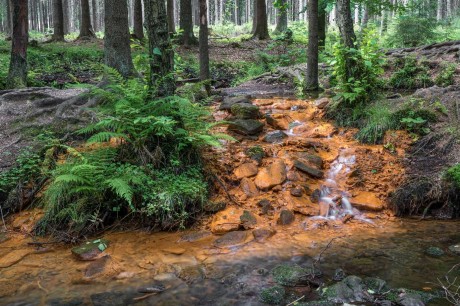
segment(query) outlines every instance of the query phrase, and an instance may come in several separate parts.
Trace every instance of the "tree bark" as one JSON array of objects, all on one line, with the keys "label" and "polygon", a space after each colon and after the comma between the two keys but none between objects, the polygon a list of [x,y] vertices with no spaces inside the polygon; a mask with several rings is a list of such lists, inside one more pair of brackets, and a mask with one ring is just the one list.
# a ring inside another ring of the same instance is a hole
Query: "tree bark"
[{"label": "tree bark", "polygon": [[134,34],[136,38],[140,40],[144,39],[143,18],[142,4],[142,0],[134,0],[134,7],[133,11],[134,17]]},{"label": "tree bark", "polygon": [[105,64],[110,67],[115,68],[125,79],[133,75],[134,68],[131,55],[128,13],[127,0],[105,0],[106,3],[105,8],[105,26],[104,49]]},{"label": "tree bark", "polygon": [[307,61],[307,71],[305,83],[305,91],[313,91],[319,89],[318,76],[318,28],[319,24],[318,11],[318,0],[308,0],[308,38]]},{"label": "tree bark", "polygon": [[356,40],[356,36],[353,27],[353,22],[350,5],[350,0],[337,0],[336,4],[337,14],[337,22],[339,29],[341,35],[342,41],[347,48],[353,48]]},{"label": "tree bark", "polygon": [[12,34],[13,25],[12,22],[12,7],[11,0],[6,0],[6,17],[7,23],[6,28],[7,38],[11,38]]},{"label": "tree bark", "polygon": [[16,0],[11,2],[13,27],[12,30],[12,42],[11,57],[7,81],[7,88],[22,88],[27,86],[27,56],[28,34],[28,0]]},{"label": "tree bark", "polygon": [[199,0],[200,8],[200,19],[199,42],[199,47],[200,69],[200,78],[202,82],[210,78],[209,59],[209,52],[208,31],[207,8],[206,0]]},{"label": "tree bark", "polygon": [[190,0],[180,0],[180,21],[179,26],[182,31],[181,36],[179,39],[179,42],[184,45],[196,45],[198,42],[193,32],[192,4]]},{"label": "tree bark", "polygon": [[92,23],[94,31],[94,32],[98,32],[99,30],[98,15],[97,8],[98,8],[97,4],[97,0],[92,0],[92,4],[91,2],[92,8]]},{"label": "tree bark", "polygon": [[327,5],[326,1],[319,0],[320,2],[318,5],[318,43],[319,49],[324,50],[325,46],[326,39],[327,23],[326,7]]},{"label": "tree bark", "polygon": [[61,0],[53,0],[53,24],[54,30],[52,38],[53,41],[64,41],[64,18],[63,5],[63,1]]},{"label": "tree bark", "polygon": [[174,12],[174,0],[167,0],[167,5],[168,23],[168,30],[171,36],[176,33],[175,29]]},{"label": "tree bark", "polygon": [[286,31],[288,24],[288,18],[287,13],[286,0],[281,0],[280,3],[281,8],[278,8],[277,23],[274,33],[276,33],[278,34],[283,32]]},{"label": "tree bark", "polygon": [[174,67],[174,55],[169,36],[166,9],[165,4],[163,0],[144,0],[144,7],[146,15],[145,26],[148,35],[149,41],[150,67],[150,75],[149,84],[152,96],[169,96],[174,94],[175,90],[175,81],[173,73]]},{"label": "tree bark", "polygon": [[92,28],[90,15],[90,11],[89,0],[80,0],[81,2],[81,16],[80,33],[78,39],[96,38]]},{"label": "tree bark", "polygon": [[255,15],[256,21],[256,25],[254,33],[252,38],[255,39],[263,40],[271,38],[270,37],[268,31],[267,15],[266,8],[266,4],[265,0],[256,0],[257,8],[257,14]]},{"label": "tree bark", "polygon": [[369,23],[369,13],[368,6],[366,5],[364,5],[364,9],[363,14],[361,27],[363,28],[367,27],[368,21]]}]

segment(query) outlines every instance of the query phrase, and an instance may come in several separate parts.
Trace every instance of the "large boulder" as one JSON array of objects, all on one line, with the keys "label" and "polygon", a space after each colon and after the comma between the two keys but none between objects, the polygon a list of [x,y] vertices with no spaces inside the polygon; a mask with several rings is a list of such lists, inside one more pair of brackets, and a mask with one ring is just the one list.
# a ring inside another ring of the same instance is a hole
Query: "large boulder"
[{"label": "large boulder", "polygon": [[237,167],[234,171],[234,175],[239,179],[255,176],[258,172],[258,167],[252,163],[246,163]]},{"label": "large boulder", "polygon": [[261,169],[258,173],[255,179],[255,183],[258,188],[262,190],[268,190],[274,187],[283,183],[287,178],[287,174],[285,162],[281,160],[276,160],[270,165],[266,167]]},{"label": "large boulder", "polygon": [[256,120],[252,119],[238,119],[230,122],[228,126],[229,130],[239,134],[246,135],[256,135],[262,132],[264,127],[264,124]]},{"label": "large boulder", "polygon": [[322,179],[324,176],[324,172],[314,167],[309,165],[307,162],[300,160],[296,160],[294,163],[294,167],[309,175],[314,178]]},{"label": "large boulder", "polygon": [[238,103],[231,106],[231,113],[238,119],[256,119],[260,117],[260,113],[258,107],[249,103]]},{"label": "large boulder", "polygon": [[341,281],[327,288],[324,292],[326,299],[334,303],[341,304],[353,302],[363,302],[370,301],[372,296],[367,292],[367,288],[362,279],[356,276],[351,275],[347,277]]},{"label": "large boulder", "polygon": [[221,235],[229,232],[238,230],[241,225],[240,215],[241,216],[243,212],[241,209],[230,207],[214,215],[211,225],[211,233]]},{"label": "large boulder", "polygon": [[250,99],[246,96],[238,96],[234,97],[225,97],[219,108],[219,110],[223,110],[230,111],[233,105],[242,103],[246,103],[250,104]]},{"label": "large boulder", "polygon": [[272,114],[267,114],[266,116],[266,120],[267,124],[268,124],[274,128],[280,130],[287,130],[290,128],[290,124],[292,120],[288,115],[279,113],[276,113]]},{"label": "large boulder", "polygon": [[268,134],[264,137],[264,141],[270,143],[281,143],[284,139],[288,137],[287,134],[280,130],[278,130],[267,133]]},{"label": "large boulder", "polygon": [[320,271],[314,268],[304,268],[294,263],[284,263],[286,264],[281,264],[272,269],[271,273],[274,280],[280,285],[293,287],[296,286],[302,286],[306,285],[311,284],[313,280],[321,275]]},{"label": "large boulder", "polygon": [[71,252],[77,259],[85,261],[91,260],[95,260],[101,257],[106,248],[108,247],[109,243],[106,239],[95,239],[97,240],[89,241],[76,247],[72,248]]}]

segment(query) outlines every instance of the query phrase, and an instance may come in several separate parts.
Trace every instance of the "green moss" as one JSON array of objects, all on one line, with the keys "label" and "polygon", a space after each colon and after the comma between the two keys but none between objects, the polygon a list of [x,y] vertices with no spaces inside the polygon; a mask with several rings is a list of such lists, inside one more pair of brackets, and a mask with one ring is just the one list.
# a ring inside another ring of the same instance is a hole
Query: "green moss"
[{"label": "green moss", "polygon": [[232,104],[231,111],[232,113],[236,118],[241,119],[255,119],[259,117],[259,109],[257,106],[246,103],[238,103],[233,105]]},{"label": "green moss", "polygon": [[281,304],[284,298],[285,293],[285,289],[281,286],[280,287],[279,285],[268,288],[262,290],[259,296],[260,300],[264,303],[272,305],[277,305]]},{"label": "green moss", "polygon": [[295,286],[304,284],[308,283],[309,272],[303,268],[296,264],[282,264],[275,267],[271,272],[274,279],[278,284],[286,286]]},{"label": "green moss", "polygon": [[457,164],[451,167],[447,170],[446,175],[447,180],[451,181],[457,188],[460,188],[460,163]]}]

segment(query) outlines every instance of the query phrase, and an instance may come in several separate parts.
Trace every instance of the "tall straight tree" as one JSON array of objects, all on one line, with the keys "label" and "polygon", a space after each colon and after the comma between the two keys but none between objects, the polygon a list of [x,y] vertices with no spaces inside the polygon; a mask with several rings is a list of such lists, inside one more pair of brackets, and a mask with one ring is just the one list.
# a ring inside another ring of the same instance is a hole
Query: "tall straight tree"
[{"label": "tall straight tree", "polygon": [[7,88],[22,88],[27,86],[27,57],[28,35],[28,0],[15,0],[11,2],[12,16],[12,40],[11,57],[7,81]]},{"label": "tall straight tree", "polygon": [[134,0],[134,7],[133,11],[134,17],[134,34],[136,38],[140,40],[144,39],[143,21],[142,0]]},{"label": "tall straight tree", "polygon": [[[200,70],[200,77],[201,81],[209,80],[210,76],[209,61],[209,47],[208,34],[207,5],[206,0],[199,0],[200,12],[199,40],[199,48]],[[207,84],[206,88],[209,93],[210,88]]]},{"label": "tall straight tree", "polygon": [[180,42],[184,45],[197,45],[197,40],[193,32],[192,4],[190,0],[180,0],[180,20],[179,25],[181,32]]},{"label": "tall straight tree", "polygon": [[326,16],[327,2],[326,0],[318,0],[318,39],[319,47],[322,51],[325,47],[326,36],[327,26],[327,20]]},{"label": "tall straight tree", "polygon": [[343,43],[344,43],[345,47],[349,48],[353,48],[356,40],[356,37],[353,26],[353,21],[352,17],[350,4],[350,0],[337,0],[336,4],[337,14],[337,22]]},{"label": "tall straight tree", "polygon": [[256,8],[256,13],[253,18],[256,18],[255,23],[255,30],[253,34],[253,39],[265,40],[270,38],[268,31],[267,15],[266,8],[266,4],[265,0],[256,0],[257,10]]},{"label": "tall straight tree", "polygon": [[168,23],[168,28],[169,32],[171,35],[175,33],[176,32],[175,30],[174,11],[174,0],[167,0],[167,5]]},{"label": "tall straight tree", "polygon": [[134,70],[131,53],[130,42],[130,37],[128,19],[128,13],[127,0],[105,0],[105,26],[104,49],[105,64],[110,67],[115,68],[122,76],[126,78],[132,75]]},{"label": "tall straight tree", "polygon": [[92,28],[91,21],[90,11],[89,0],[80,0],[81,2],[81,11],[80,30],[79,39],[93,38],[96,36],[95,35]]},{"label": "tall straight tree", "polygon": [[305,90],[309,91],[312,90],[316,90],[319,88],[318,77],[318,25],[319,27],[318,18],[318,0],[308,0],[307,8],[308,16],[308,37],[307,60],[307,73],[305,81]]},{"label": "tall straight tree", "polygon": [[63,1],[61,0],[53,0],[53,22],[54,32],[52,38],[52,40],[57,41],[64,41],[64,20]]},{"label": "tall straight tree", "polygon": [[278,4],[277,5],[278,10],[277,19],[277,24],[274,33],[281,33],[285,31],[286,31],[288,25],[287,6],[287,1],[285,0],[280,0]]},{"label": "tall straight tree", "polygon": [[174,94],[175,90],[175,79],[173,74],[174,66],[174,55],[168,31],[167,17],[165,3],[163,0],[144,0],[144,9],[146,14],[145,27],[146,28],[149,42],[150,66],[150,77],[149,84],[153,96],[169,96]]}]

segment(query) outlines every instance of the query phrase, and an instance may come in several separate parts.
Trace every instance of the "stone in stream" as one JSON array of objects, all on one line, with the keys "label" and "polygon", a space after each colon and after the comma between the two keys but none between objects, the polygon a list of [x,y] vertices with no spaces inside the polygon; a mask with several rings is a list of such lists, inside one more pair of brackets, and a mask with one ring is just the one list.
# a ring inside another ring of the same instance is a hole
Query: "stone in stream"
[{"label": "stone in stream", "polygon": [[230,111],[232,106],[239,103],[250,103],[250,99],[246,96],[238,96],[236,97],[225,97],[219,108],[219,110],[223,110]]},{"label": "stone in stream", "polygon": [[218,235],[237,230],[240,228],[241,224],[240,216],[242,215],[243,211],[240,209],[230,207],[214,215],[211,225],[211,232]]},{"label": "stone in stream", "polygon": [[360,302],[371,301],[372,298],[368,292],[366,287],[362,279],[356,276],[351,275],[347,277],[338,283],[326,288],[323,292],[324,297],[328,300],[334,303],[341,304],[353,302]]},{"label": "stone in stream", "polygon": [[367,287],[367,289],[374,291],[376,294],[380,294],[389,290],[389,288],[387,285],[386,281],[376,277],[366,277],[364,280],[364,282]]},{"label": "stone in stream", "polygon": [[298,152],[298,153],[294,155],[298,157],[296,158],[300,160],[300,161],[311,165],[318,169],[323,169],[324,165],[324,161],[323,160],[320,156],[308,153],[309,152]]},{"label": "stone in stream", "polygon": [[266,116],[266,120],[267,124],[278,130],[288,130],[291,122],[292,122],[292,120],[288,115],[279,113],[275,113],[271,114],[267,114]]},{"label": "stone in stream", "polygon": [[276,130],[268,133],[267,134],[264,138],[264,141],[270,143],[279,143],[283,141],[284,139],[288,137],[284,132],[280,130]]},{"label": "stone in stream", "polygon": [[90,263],[86,268],[84,274],[84,276],[90,278],[102,273],[106,268],[106,267],[111,260],[111,256],[110,255],[106,255]]},{"label": "stone in stream", "polygon": [[294,213],[292,211],[288,210],[282,210],[278,219],[277,224],[282,225],[288,225],[292,223],[295,219]]},{"label": "stone in stream", "polygon": [[241,180],[240,187],[246,196],[250,197],[254,197],[260,194],[259,193],[259,192],[256,185],[255,184],[251,179],[247,178],[244,178]]},{"label": "stone in stream", "polygon": [[260,228],[253,231],[252,233],[256,242],[263,242],[267,239],[271,237],[276,234],[276,231],[271,229],[264,228]]},{"label": "stone in stream", "polygon": [[324,172],[320,170],[310,166],[303,162],[299,160],[296,160],[294,163],[294,167],[302,171],[315,178],[322,179],[324,176]]},{"label": "stone in stream", "polygon": [[247,233],[244,231],[234,231],[226,234],[219,238],[214,241],[214,246],[219,247],[227,247],[232,246],[239,245],[244,243],[247,237]]},{"label": "stone in stream", "polygon": [[290,190],[290,194],[295,197],[301,197],[303,193],[302,189],[300,188],[293,188]]},{"label": "stone in stream", "polygon": [[452,254],[460,255],[460,243],[457,244],[449,246],[449,248],[448,248],[450,252],[454,253]]},{"label": "stone in stream", "polygon": [[193,232],[182,235],[180,239],[179,238],[179,242],[192,242],[197,241],[203,239],[212,235],[211,232],[207,231],[200,231],[196,232]]},{"label": "stone in stream", "polygon": [[246,163],[237,167],[233,172],[235,176],[239,179],[255,176],[258,172],[258,167],[252,163]]},{"label": "stone in stream", "polygon": [[425,304],[423,301],[421,296],[417,294],[413,293],[406,293],[406,294],[399,296],[396,301],[399,304],[397,305],[406,306],[425,306]]},{"label": "stone in stream", "polygon": [[435,257],[440,257],[444,255],[446,253],[443,250],[437,247],[431,246],[426,249],[425,252],[428,256]]},{"label": "stone in stream", "polygon": [[260,117],[260,113],[258,107],[250,103],[238,103],[231,106],[231,113],[238,119],[256,119]]},{"label": "stone in stream", "polygon": [[108,247],[109,243],[106,239],[95,239],[97,240],[89,241],[79,246],[72,248],[71,253],[78,259],[83,261],[94,260],[100,257],[107,247]]},{"label": "stone in stream", "polygon": [[272,269],[271,273],[274,279],[278,284],[291,287],[300,286],[316,283],[317,282],[313,280],[323,274],[320,271],[314,268],[304,268],[294,263],[288,263],[284,264],[281,264]]},{"label": "stone in stream", "polygon": [[160,293],[166,290],[166,286],[161,283],[156,283],[154,284],[142,287],[137,289],[137,292],[146,294],[151,293]]},{"label": "stone in stream", "polygon": [[23,249],[13,250],[0,258],[0,268],[6,268],[11,266],[19,262],[25,257],[30,254],[35,252],[31,249],[30,248],[26,249]]},{"label": "stone in stream", "polygon": [[335,281],[339,281],[343,280],[346,276],[345,272],[341,268],[337,268],[334,273],[333,280]]},{"label": "stone in stream", "polygon": [[281,160],[277,160],[273,162],[273,163],[266,167],[261,169],[258,173],[255,179],[255,183],[258,188],[262,190],[268,190],[274,187],[283,183],[287,179],[287,175],[286,167],[285,163]]},{"label": "stone in stream", "polygon": [[255,147],[248,148],[245,152],[245,154],[251,158],[253,160],[257,161],[258,164],[260,164],[262,160],[265,156],[265,153],[262,147],[258,146],[253,146]]},{"label": "stone in stream", "polygon": [[134,298],[139,297],[138,293],[132,290],[122,292],[120,291],[110,291],[93,294],[90,297],[93,306],[123,306],[132,304]]},{"label": "stone in stream", "polygon": [[256,204],[260,207],[261,207],[261,211],[263,215],[265,215],[269,214],[270,211],[273,211],[274,208],[273,207],[269,200],[265,199],[263,199]]},{"label": "stone in stream", "polygon": [[238,119],[230,122],[228,126],[229,130],[239,134],[246,135],[256,135],[262,132],[264,127],[264,124],[256,120],[252,119]]},{"label": "stone in stream", "polygon": [[351,205],[357,208],[357,209],[369,211],[380,211],[384,209],[384,202],[378,198],[376,194],[371,192],[364,191],[360,191],[359,193],[354,195],[350,200]]},{"label": "stone in stream", "polygon": [[266,304],[273,305],[280,305],[284,299],[285,293],[285,289],[281,286],[277,285],[275,286],[263,289],[260,293],[259,297],[260,301]]},{"label": "stone in stream", "polygon": [[315,100],[315,106],[319,109],[323,109],[327,107],[330,102],[330,99],[325,97],[326,98],[322,98]]},{"label": "stone in stream", "polygon": [[315,189],[312,193],[310,197],[310,198],[313,203],[318,203],[321,197],[321,190],[319,189]]},{"label": "stone in stream", "polygon": [[240,217],[241,223],[245,230],[246,229],[252,229],[256,226],[257,222],[257,221],[256,217],[249,211],[247,210],[246,209]]}]

